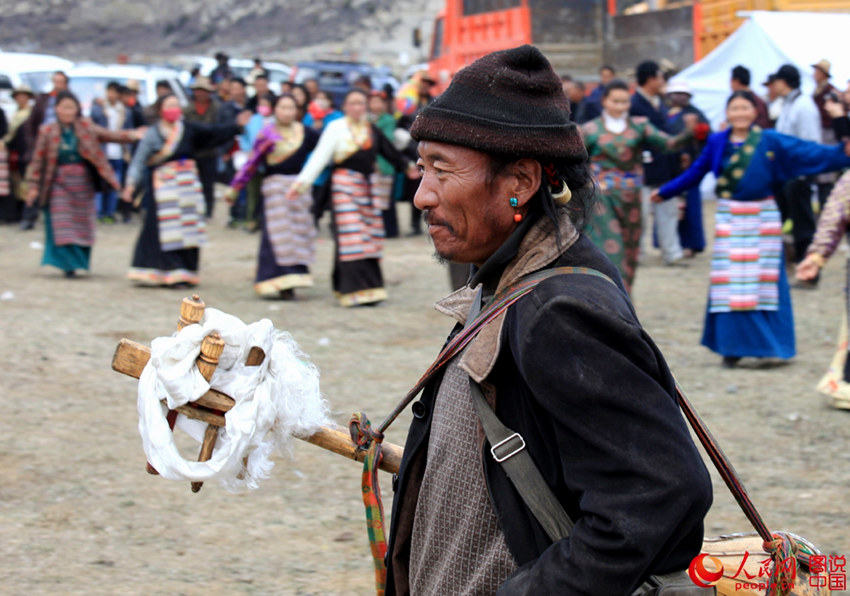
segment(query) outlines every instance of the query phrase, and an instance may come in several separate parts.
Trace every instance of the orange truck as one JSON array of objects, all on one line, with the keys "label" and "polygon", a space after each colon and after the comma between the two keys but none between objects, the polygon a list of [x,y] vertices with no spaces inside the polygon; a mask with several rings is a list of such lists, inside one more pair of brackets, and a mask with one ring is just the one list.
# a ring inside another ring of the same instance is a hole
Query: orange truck
[{"label": "orange truck", "polygon": [[566,1],[562,0],[446,0],[445,6],[435,19],[428,70],[438,83],[438,91],[444,90],[455,72],[487,53],[528,43],[534,44],[544,52],[558,72],[585,70],[587,66],[593,71],[601,64],[604,38],[603,21],[605,9],[600,2],[589,0]]},{"label": "orange truck", "polygon": [[530,43],[540,48],[559,74],[570,74],[579,78],[594,79],[601,64],[612,64],[620,70],[631,68],[642,59],[671,60],[679,70],[700,59],[735,31],[743,21],[739,11],[764,10],[831,12],[849,12],[850,3],[846,0],[488,0],[445,0],[444,7],[435,19],[428,64],[430,74],[438,83],[438,91],[444,90],[454,73],[465,65],[490,52]]}]

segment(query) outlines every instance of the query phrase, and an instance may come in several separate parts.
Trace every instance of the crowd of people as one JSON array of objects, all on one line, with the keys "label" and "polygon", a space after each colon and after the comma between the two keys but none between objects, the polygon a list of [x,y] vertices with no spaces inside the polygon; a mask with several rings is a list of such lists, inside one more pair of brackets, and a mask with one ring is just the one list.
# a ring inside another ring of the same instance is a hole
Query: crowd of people
[{"label": "crowd of people", "polygon": [[[197,69],[190,75],[188,104],[182,106],[168,81],[156,82],[157,102],[147,106],[140,105],[138,81],[110,81],[85,118],[78,100],[69,90],[69,77],[63,72],[52,73],[52,90],[38,94],[23,86],[12,93],[19,107],[11,121],[1,120],[0,216],[5,223],[18,223],[23,231],[34,229],[42,211],[47,241],[43,263],[60,268],[68,278],[88,270],[96,224],[130,223],[137,212],[144,221],[127,277],[138,284],[175,287],[199,284],[199,253],[216,206],[216,183],[230,185],[225,197],[230,205],[228,226],[262,232],[255,289],[259,295],[293,299],[295,288],[313,285],[308,272],[319,217],[328,210],[338,248],[333,284],[343,306],[376,304],[386,297],[379,265],[383,240],[400,235],[395,201],[411,200],[416,191],[415,144],[407,131],[419,109],[428,101],[433,81],[426,71],[418,72],[394,94],[390,86],[375,90],[368,76],[358,77],[341,106],[334,106],[332,96],[312,78],[299,85],[287,81],[274,90],[259,57],[246,79],[233,75],[226,54],[218,53],[218,65],[205,77]],[[421,214],[413,207],[408,234],[422,234]],[[298,183],[300,201],[286,198],[286,192],[304,168]]]},{"label": "crowd of people", "polygon": [[[717,204],[709,294],[702,344],[721,355],[724,367],[735,367],[744,356],[786,361],[796,354],[790,287],[815,290],[823,261],[810,254],[817,217],[831,191],[836,172],[850,166],[841,139],[848,139],[843,116],[847,97],[830,84],[831,64],[825,59],[811,66],[817,86],[811,98],[801,92],[801,73],[793,64],[782,65],[765,80],[766,100],[751,90],[751,72],[740,64],[730,72],[730,94],[722,129],[712,134],[706,116],[690,102],[693,94],[684,80],[670,80],[657,63],[644,61],[635,68],[635,92],[608,66],[601,68],[599,92],[588,95],[570,76],[562,77],[563,92],[572,99],[574,120],[581,125],[600,193],[590,236],[618,267],[627,289],[634,283],[636,268],[650,238],[654,238],[666,265],[681,266],[705,248],[700,182],[707,173],[715,174]],[[836,249],[834,240],[816,245],[824,259]],[[792,286],[787,279],[806,258],[804,269]],[[651,235],[643,230],[650,206],[653,226]]]},{"label": "crowd of people", "polygon": [[[391,594],[591,593],[650,594],[678,579],[694,589],[684,570],[701,549],[712,484],[682,416],[675,381],[661,354],[637,319],[630,297],[638,266],[654,235],[664,263],[680,267],[706,247],[698,185],[709,171],[717,177],[715,236],[703,342],[730,368],[744,357],[789,359],[795,352],[790,286],[784,260],[798,263],[797,277],[811,289],[850,221],[850,173],[836,184],[822,175],[850,167],[850,126],[824,60],[814,65],[820,83],[813,99],[800,93],[800,71],[786,63],[769,78],[767,102],[752,92],[749,70],[740,65],[731,72],[725,124],[713,134],[686,84],[670,82],[657,62],[641,62],[631,86],[605,65],[593,90],[571,77],[559,78],[539,49],[525,46],[487,55],[458,72],[445,93],[432,98],[433,79],[422,70],[395,93],[359,78],[338,107],[316,80],[272,90],[259,60],[250,82],[231,75],[224,54],[208,77],[195,72],[187,106],[164,84],[154,106],[139,106],[133,86],[116,81],[85,119],[63,73],[54,73],[54,91],[36,96],[24,87],[14,90],[21,114],[1,130],[9,166],[2,212],[31,230],[41,208],[46,240],[43,261],[72,277],[88,268],[97,217],[114,219],[118,189],[124,205],[141,207],[143,219],[128,278],[138,284],[179,287],[198,285],[200,252],[215,205],[214,183],[228,184],[229,224],[261,232],[255,289],[260,296],[293,300],[298,289],[310,286],[317,224],[329,212],[334,245],[333,289],[342,307],[371,306],[387,299],[380,263],[385,240],[400,234],[394,202],[413,201],[412,234],[424,219],[439,258],[467,267],[461,287],[437,306],[455,325],[439,360],[423,379],[398,474],[386,557],[376,557],[379,590]],[[843,403],[850,406],[850,365],[844,364]],[[812,191],[826,203],[816,231]],[[792,222],[793,241],[786,252],[783,241],[783,221]],[[654,232],[643,227],[651,212]]]},{"label": "crowd of people", "polygon": [[[127,278],[139,284],[178,286],[199,284],[199,251],[216,203],[215,183],[227,184],[228,226],[261,232],[254,289],[259,296],[292,300],[297,289],[314,285],[309,272],[318,222],[328,212],[335,244],[333,290],[342,306],[375,305],[387,297],[379,264],[385,240],[400,235],[396,202],[411,202],[409,234],[421,234],[422,215],[414,199],[419,183],[417,144],[408,133],[418,113],[432,101],[433,78],[421,70],[395,92],[390,86],[375,90],[367,76],[360,76],[339,106],[314,78],[299,84],[285,82],[274,90],[259,58],[246,80],[232,74],[226,54],[217,54],[218,65],[206,76],[193,71],[188,105],[181,106],[167,81],[157,85],[158,101],[149,107],[138,104],[138,85],[114,80],[92,107],[90,120],[83,118],[63,72],[53,74],[53,91],[37,95],[25,87],[13,91],[19,110],[2,132],[7,173],[1,216],[30,230],[43,209],[47,243],[43,262],[61,268],[69,277],[86,270],[96,222],[130,221],[136,211],[144,220]],[[699,182],[709,171],[718,177],[718,208],[711,280],[703,344],[723,356],[723,366],[735,366],[742,357],[789,359],[795,354],[790,287],[817,288],[818,271],[788,282],[793,265],[806,259],[815,232],[817,205],[824,206],[836,177],[833,172],[849,165],[836,141],[842,137],[843,94],[830,84],[830,63],[825,59],[812,66],[818,86],[812,98],[801,93],[801,74],[794,65],[784,64],[764,82],[765,99],[753,92],[750,71],[743,65],[732,69],[726,122],[713,134],[688,85],[651,60],[637,64],[631,83],[620,79],[612,65],[601,66],[595,85],[564,75],[560,82],[584,141],[597,190],[597,200],[585,232],[616,266],[628,292],[634,286],[638,267],[653,243],[667,266],[685,266],[706,247]],[[452,286],[462,287],[469,276],[468,267],[453,265]],[[760,227],[755,231],[741,228],[755,210]],[[747,237],[747,264],[740,263],[740,236]],[[60,119],[59,101],[76,108]]]}]

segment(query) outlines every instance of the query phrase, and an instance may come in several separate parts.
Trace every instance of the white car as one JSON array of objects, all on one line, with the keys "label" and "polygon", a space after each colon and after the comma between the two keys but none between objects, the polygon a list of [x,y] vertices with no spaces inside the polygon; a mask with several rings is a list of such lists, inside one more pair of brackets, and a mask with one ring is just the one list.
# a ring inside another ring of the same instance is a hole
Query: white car
[{"label": "white car", "polygon": [[49,55],[0,51],[0,104],[6,113],[8,120],[18,108],[11,97],[12,90],[23,84],[29,86],[35,94],[51,91],[52,85],[51,77],[54,72],[61,70],[67,72],[75,65],[72,61],[56,56]]},{"label": "white car", "polygon": [[174,93],[182,105],[186,105],[188,101],[188,95],[180,81],[178,71],[160,66],[136,65],[116,65],[82,64],[67,71],[70,78],[69,86],[71,90],[79,99],[85,116],[90,113],[92,102],[95,98],[105,98],[107,84],[113,80],[125,86],[130,81],[136,81],[139,86],[138,102],[144,107],[153,104],[157,98],[155,86],[157,81],[164,80],[169,82]]}]

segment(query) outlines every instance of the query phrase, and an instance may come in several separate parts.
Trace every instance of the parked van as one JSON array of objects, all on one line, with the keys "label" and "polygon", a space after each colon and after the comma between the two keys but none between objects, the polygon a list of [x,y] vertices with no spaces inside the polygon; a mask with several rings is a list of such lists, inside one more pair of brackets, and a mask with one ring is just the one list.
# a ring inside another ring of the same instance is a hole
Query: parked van
[{"label": "parked van", "polygon": [[84,114],[89,115],[93,99],[105,97],[107,84],[113,80],[125,86],[130,80],[138,82],[139,87],[139,103],[144,106],[152,105],[157,99],[155,86],[157,81],[164,80],[169,82],[174,93],[182,105],[187,105],[189,96],[180,81],[178,71],[158,66],[134,65],[112,65],[86,64],[74,67],[67,72],[70,78],[69,86],[72,92],[79,98]]},{"label": "parked van", "polygon": [[28,86],[37,94],[49,91],[52,87],[51,77],[54,72],[60,70],[68,72],[75,64],[71,61],[54,55],[11,52],[0,52],[0,104],[6,113],[8,120],[16,110],[16,105],[11,97],[12,90],[23,84]]},{"label": "parked van", "polygon": [[316,60],[298,62],[293,70],[292,81],[297,84],[302,84],[309,79],[317,80],[319,88],[330,94],[335,106],[341,106],[345,95],[358,78],[365,75],[370,78],[373,89],[381,89],[387,84],[391,86],[394,92],[398,89],[399,84],[388,67],[374,67],[368,63],[339,60]]}]

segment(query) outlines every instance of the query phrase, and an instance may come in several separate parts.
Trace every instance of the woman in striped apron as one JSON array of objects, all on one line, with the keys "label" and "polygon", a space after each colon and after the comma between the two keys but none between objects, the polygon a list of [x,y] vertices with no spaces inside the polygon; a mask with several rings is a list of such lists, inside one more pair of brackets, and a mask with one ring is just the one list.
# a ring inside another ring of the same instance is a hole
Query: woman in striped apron
[{"label": "woman in striped apron", "polygon": [[750,92],[740,91],[732,94],[727,102],[726,117],[730,128],[710,136],[705,149],[688,170],[653,194],[652,201],[658,201],[680,194],[697,185],[710,170],[717,178],[716,192],[718,199],[715,221],[715,236],[708,302],[702,344],[722,356],[724,367],[734,367],[742,357],[791,359],[795,354],[795,340],[790,291],[783,262],[781,220],[771,190],[791,178],[813,175],[850,166],[844,145],[826,146],[753,126],[757,114],[755,100]]},{"label": "woman in striped apron", "polygon": [[232,181],[228,194],[229,201],[262,169],[263,225],[254,289],[261,297],[278,297],[288,300],[294,299],[294,288],[311,287],[313,283],[308,267],[314,260],[314,244],[316,233],[311,210],[312,197],[309,191],[289,200],[285,195],[318,142],[319,134],[296,120],[297,105],[292,95],[279,96],[274,105],[274,121],[268,124],[257,134],[250,156]]},{"label": "woman in striped apron", "polygon": [[287,194],[287,198],[293,199],[307,191],[325,166],[332,162],[331,193],[333,218],[332,228],[336,244],[333,278],[333,287],[340,304],[345,307],[377,304],[387,298],[379,263],[383,251],[384,231],[379,198],[375,199],[370,179],[376,168],[376,157],[382,154],[397,170],[406,171],[410,177],[418,175],[414,165],[406,160],[383,134],[369,122],[367,114],[367,94],[359,89],[353,89],[346,95],[343,107],[345,117],[327,124],[316,148]]},{"label": "woman in striped apron", "polygon": [[618,268],[627,290],[631,291],[637,268],[643,224],[640,190],[642,185],[642,149],[646,144],[659,151],[674,151],[692,138],[691,131],[696,119],[686,119],[687,130],[677,137],[671,137],[656,128],[645,119],[629,117],[630,97],[628,85],[616,79],[606,86],[603,93],[603,112],[600,117],[584,124],[581,129],[590,159],[593,172],[599,186],[599,199],[591,220],[592,228],[590,238]]},{"label": "woman in striped apron", "polygon": [[[796,279],[803,281],[811,281],[817,278],[829,258],[835,253],[842,241],[850,231],[850,171],[846,171],[838,180],[830,194],[820,214],[815,235],[808,249],[806,257],[796,266]],[[847,265],[847,283],[845,287],[845,307],[840,328],[837,348],[826,374],[820,380],[817,385],[817,390],[831,398],[831,405],[836,408],[850,410],[850,358],[848,358],[848,326],[850,307],[850,260]]]},{"label": "woman in striped apron", "polygon": [[110,131],[95,124],[89,119],[80,117],[80,103],[68,90],[57,93],[55,105],[56,121],[43,126],[39,132],[27,173],[28,189],[26,203],[31,206],[38,202],[45,210],[45,247],[42,264],[56,267],[64,271],[66,277],[74,277],[77,271],[89,269],[91,250],[95,236],[95,187],[105,183],[119,190],[120,185],[102,150],[101,142],[131,143],[139,139],[139,132],[134,130]]},{"label": "woman in striped apron", "polygon": [[204,244],[206,235],[205,204],[194,156],[198,150],[217,146],[234,138],[250,116],[249,112],[240,114],[235,124],[208,124],[184,121],[179,101],[175,95],[167,95],[158,99],[155,105],[159,120],[155,126],[151,126],[140,143],[129,167],[123,200],[131,203],[136,189],[144,183],[149,191],[144,193],[146,199],[144,223],[135,248],[132,266],[127,276],[130,280],[142,285],[181,287],[196,285],[199,281],[199,248]]}]

